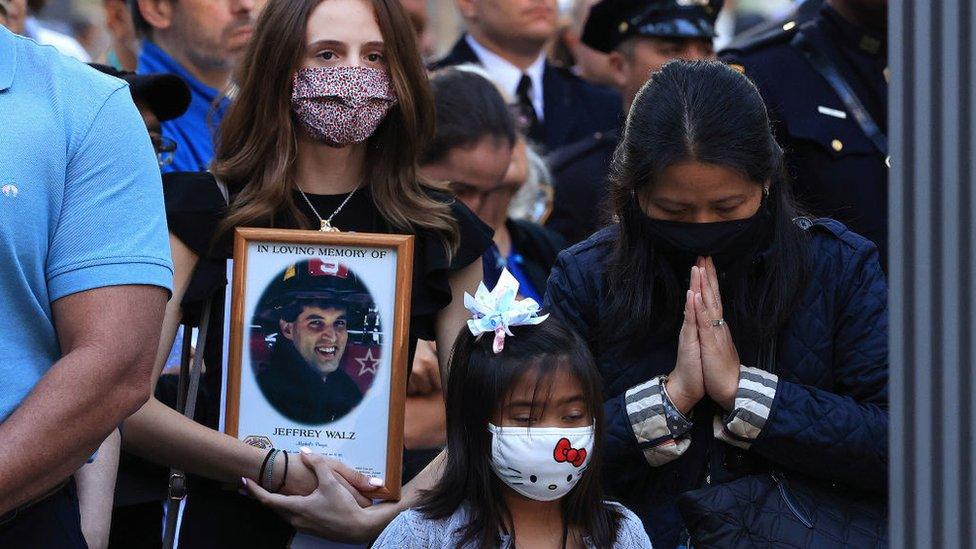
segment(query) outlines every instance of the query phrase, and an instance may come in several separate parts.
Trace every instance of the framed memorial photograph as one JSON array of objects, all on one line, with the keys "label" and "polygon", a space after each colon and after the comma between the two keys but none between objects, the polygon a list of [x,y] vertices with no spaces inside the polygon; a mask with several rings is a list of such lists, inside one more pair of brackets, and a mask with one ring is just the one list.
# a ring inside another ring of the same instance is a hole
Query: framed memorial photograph
[{"label": "framed memorial photograph", "polygon": [[342,462],[364,474],[385,480],[375,497],[379,499],[399,499],[401,477],[413,248],[413,236],[270,229],[238,228],[235,237],[224,419],[224,432],[250,444],[296,452],[302,447]]}]

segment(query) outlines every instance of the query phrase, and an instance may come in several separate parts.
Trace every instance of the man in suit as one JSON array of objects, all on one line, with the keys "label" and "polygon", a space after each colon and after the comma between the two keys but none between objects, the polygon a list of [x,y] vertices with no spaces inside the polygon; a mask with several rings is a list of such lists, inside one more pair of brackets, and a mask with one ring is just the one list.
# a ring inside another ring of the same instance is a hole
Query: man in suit
[{"label": "man in suit", "polygon": [[[786,154],[787,164],[798,199],[812,213],[836,218],[878,245],[882,265],[886,267],[888,211],[887,87],[890,75],[887,66],[886,0],[827,0],[813,13],[734,44],[720,56],[733,67],[744,72],[758,87],[766,103],[775,127],[775,133]],[[812,9],[819,2],[808,0]]]},{"label": "man in suit", "polygon": [[553,150],[598,132],[612,129],[621,123],[622,116],[619,96],[611,90],[585,82],[567,70],[553,66],[546,58],[545,46],[557,34],[557,0],[457,0],[457,5],[467,25],[467,33],[462,36],[448,55],[432,65],[434,69],[469,63],[481,64],[496,84],[513,99],[520,127],[530,139],[545,150]]}]

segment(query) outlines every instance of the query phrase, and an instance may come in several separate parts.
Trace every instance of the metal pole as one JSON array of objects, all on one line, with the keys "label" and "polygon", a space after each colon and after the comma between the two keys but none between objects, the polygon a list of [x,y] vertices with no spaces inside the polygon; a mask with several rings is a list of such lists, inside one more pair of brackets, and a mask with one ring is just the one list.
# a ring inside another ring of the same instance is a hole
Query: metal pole
[{"label": "metal pole", "polygon": [[973,390],[974,361],[972,343],[976,336],[973,238],[976,224],[971,162],[976,150],[973,129],[976,125],[973,90],[976,53],[971,35],[976,19],[970,0],[892,0],[889,4],[889,66],[891,70],[889,124],[892,157],[889,183],[890,281],[890,409],[890,514],[893,548],[970,547],[974,538],[974,481],[972,459],[976,458],[976,443],[972,439],[975,398]]}]

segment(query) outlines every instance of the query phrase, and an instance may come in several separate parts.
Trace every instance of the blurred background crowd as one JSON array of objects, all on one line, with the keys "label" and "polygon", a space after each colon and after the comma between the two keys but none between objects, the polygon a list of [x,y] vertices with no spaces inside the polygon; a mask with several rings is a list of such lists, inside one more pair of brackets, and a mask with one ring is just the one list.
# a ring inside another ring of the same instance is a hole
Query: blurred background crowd
[{"label": "blurred background crowd", "polygon": [[[138,43],[125,0],[8,0],[14,9],[23,4],[25,33],[58,46],[62,52],[84,60],[110,64],[120,69],[134,70],[137,57]],[[410,11],[416,26],[424,30],[422,37],[425,50],[430,58],[437,58],[448,51],[462,30],[463,22],[453,2],[446,0],[403,0],[405,7]],[[794,7],[795,0],[727,0],[717,25],[716,51],[731,43],[732,38],[768,20],[778,19]],[[597,0],[560,0],[562,39],[553,48],[566,49],[580,56],[579,35],[589,9]]]}]

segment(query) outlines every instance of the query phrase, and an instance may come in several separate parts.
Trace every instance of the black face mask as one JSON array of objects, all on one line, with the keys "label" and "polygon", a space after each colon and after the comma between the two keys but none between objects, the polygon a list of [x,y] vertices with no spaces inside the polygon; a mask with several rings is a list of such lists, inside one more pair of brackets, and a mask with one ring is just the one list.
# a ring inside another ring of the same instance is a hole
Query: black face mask
[{"label": "black face mask", "polygon": [[668,221],[649,218],[641,212],[640,218],[645,232],[653,242],[656,249],[674,262],[693,264],[698,257],[712,257],[718,266],[725,267],[750,259],[764,241],[770,215],[764,199],[755,215],[747,219],[710,223],[697,223]]}]

